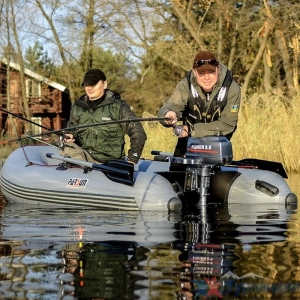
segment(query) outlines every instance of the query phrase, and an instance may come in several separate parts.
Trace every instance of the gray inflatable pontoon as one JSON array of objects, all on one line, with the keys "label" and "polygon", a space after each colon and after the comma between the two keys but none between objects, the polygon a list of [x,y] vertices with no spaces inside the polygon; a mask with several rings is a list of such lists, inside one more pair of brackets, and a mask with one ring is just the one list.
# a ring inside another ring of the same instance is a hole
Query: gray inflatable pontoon
[{"label": "gray inflatable pontoon", "polygon": [[43,205],[50,204],[92,207],[108,210],[120,210],[135,211],[140,210],[163,211],[179,211],[188,206],[201,206],[211,203],[297,203],[297,197],[290,189],[285,180],[286,174],[280,163],[253,159],[247,159],[236,162],[232,161],[233,156],[230,142],[224,137],[207,137],[203,138],[189,138],[185,157],[174,157],[168,153],[153,151],[154,160],[141,160],[135,166],[124,161],[113,160],[106,164],[94,164],[60,156],[57,148],[47,145],[24,146],[14,151],[6,160],[1,171],[1,186],[2,192],[8,201],[18,203],[39,203]]}]

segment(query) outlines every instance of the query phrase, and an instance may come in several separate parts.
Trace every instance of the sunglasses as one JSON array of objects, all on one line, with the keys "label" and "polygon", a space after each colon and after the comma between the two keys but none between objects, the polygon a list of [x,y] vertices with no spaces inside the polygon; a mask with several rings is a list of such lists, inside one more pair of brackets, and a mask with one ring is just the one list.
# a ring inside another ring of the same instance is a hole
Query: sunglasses
[{"label": "sunglasses", "polygon": [[219,64],[218,60],[214,59],[209,59],[207,60],[201,60],[194,62],[194,67],[199,67],[204,65],[205,64],[209,64],[214,66],[218,66]]}]

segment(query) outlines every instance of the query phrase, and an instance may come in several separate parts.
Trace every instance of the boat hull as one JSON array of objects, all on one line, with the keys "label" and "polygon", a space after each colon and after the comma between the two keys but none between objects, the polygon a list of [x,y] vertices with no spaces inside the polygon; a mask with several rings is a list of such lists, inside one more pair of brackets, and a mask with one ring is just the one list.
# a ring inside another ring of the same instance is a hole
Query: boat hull
[{"label": "boat hull", "polygon": [[95,170],[85,173],[84,169],[80,167],[72,167],[65,170],[59,167],[60,161],[47,158],[46,153],[50,152],[58,154],[58,150],[50,146],[27,146],[16,150],[8,157],[3,166],[1,172],[1,188],[4,195],[8,201],[18,203],[40,203],[41,205],[54,204],[58,204],[76,206],[95,207],[110,210],[114,209],[131,211],[138,210],[144,210],[175,211],[181,209],[182,204],[169,182],[158,174],[150,172],[135,172],[134,187],[114,182],[107,178],[103,172]]},{"label": "boat hull", "polygon": [[205,197],[206,203],[288,203],[297,203],[297,197],[290,189],[283,177],[273,171],[244,168],[236,166],[221,166],[215,169],[209,167],[210,173],[206,194],[195,191],[190,192],[186,186],[186,172],[170,172],[170,161],[140,160],[135,166],[133,186],[115,182],[106,176],[104,172],[94,169],[87,169],[77,165],[71,165],[67,168],[61,167],[62,161],[48,157],[47,153],[59,156],[59,149],[49,146],[26,146],[15,150],[6,160],[1,171],[1,190],[8,201],[16,203],[37,203],[41,205],[66,205],[90,208],[93,207],[105,210],[115,210],[136,211],[140,210],[163,211],[180,211],[186,206],[199,205],[199,199]]}]

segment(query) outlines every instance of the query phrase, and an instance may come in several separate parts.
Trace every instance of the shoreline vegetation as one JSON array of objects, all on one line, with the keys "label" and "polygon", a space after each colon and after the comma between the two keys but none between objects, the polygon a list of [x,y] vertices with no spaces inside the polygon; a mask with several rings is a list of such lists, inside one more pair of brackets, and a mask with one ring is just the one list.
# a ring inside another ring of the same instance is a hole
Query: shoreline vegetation
[{"label": "shoreline vegetation", "polygon": [[[297,149],[300,149],[300,140],[296,137],[300,131],[300,126],[297,113],[298,108],[296,104],[300,101],[300,97],[292,99],[289,103],[277,97],[256,95],[242,104],[239,115],[238,128],[231,139],[233,150],[234,160],[239,160],[245,158],[253,158],[281,162],[285,168],[287,172],[299,172],[300,168],[300,160]],[[142,122],[148,138],[141,158],[152,159],[151,150],[156,150],[173,153],[178,138],[173,135],[172,129],[163,127],[159,122]],[[4,160],[16,147],[19,147],[18,143],[0,145],[1,149],[0,160]],[[143,117],[156,117],[144,112]]]}]

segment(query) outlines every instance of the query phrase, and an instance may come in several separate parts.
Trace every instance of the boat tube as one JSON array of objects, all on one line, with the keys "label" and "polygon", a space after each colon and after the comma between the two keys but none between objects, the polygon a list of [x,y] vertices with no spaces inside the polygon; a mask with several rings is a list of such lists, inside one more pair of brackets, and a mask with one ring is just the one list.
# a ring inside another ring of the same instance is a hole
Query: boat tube
[{"label": "boat tube", "polygon": [[8,201],[18,203],[39,203],[43,205],[52,204],[77,206],[90,208],[94,207],[106,210],[120,210],[135,211],[139,210],[164,211],[180,211],[187,207],[200,207],[210,203],[297,203],[297,197],[290,189],[285,180],[287,176],[281,163],[254,159],[234,161],[231,143],[224,136],[213,136],[201,138],[188,138],[186,154],[182,157],[173,157],[171,153],[152,151],[154,156],[152,160],[142,159],[135,165],[119,160],[113,160],[104,164],[97,164],[60,156],[58,148],[47,145],[24,146],[12,152],[3,165],[1,172],[1,190]]}]

